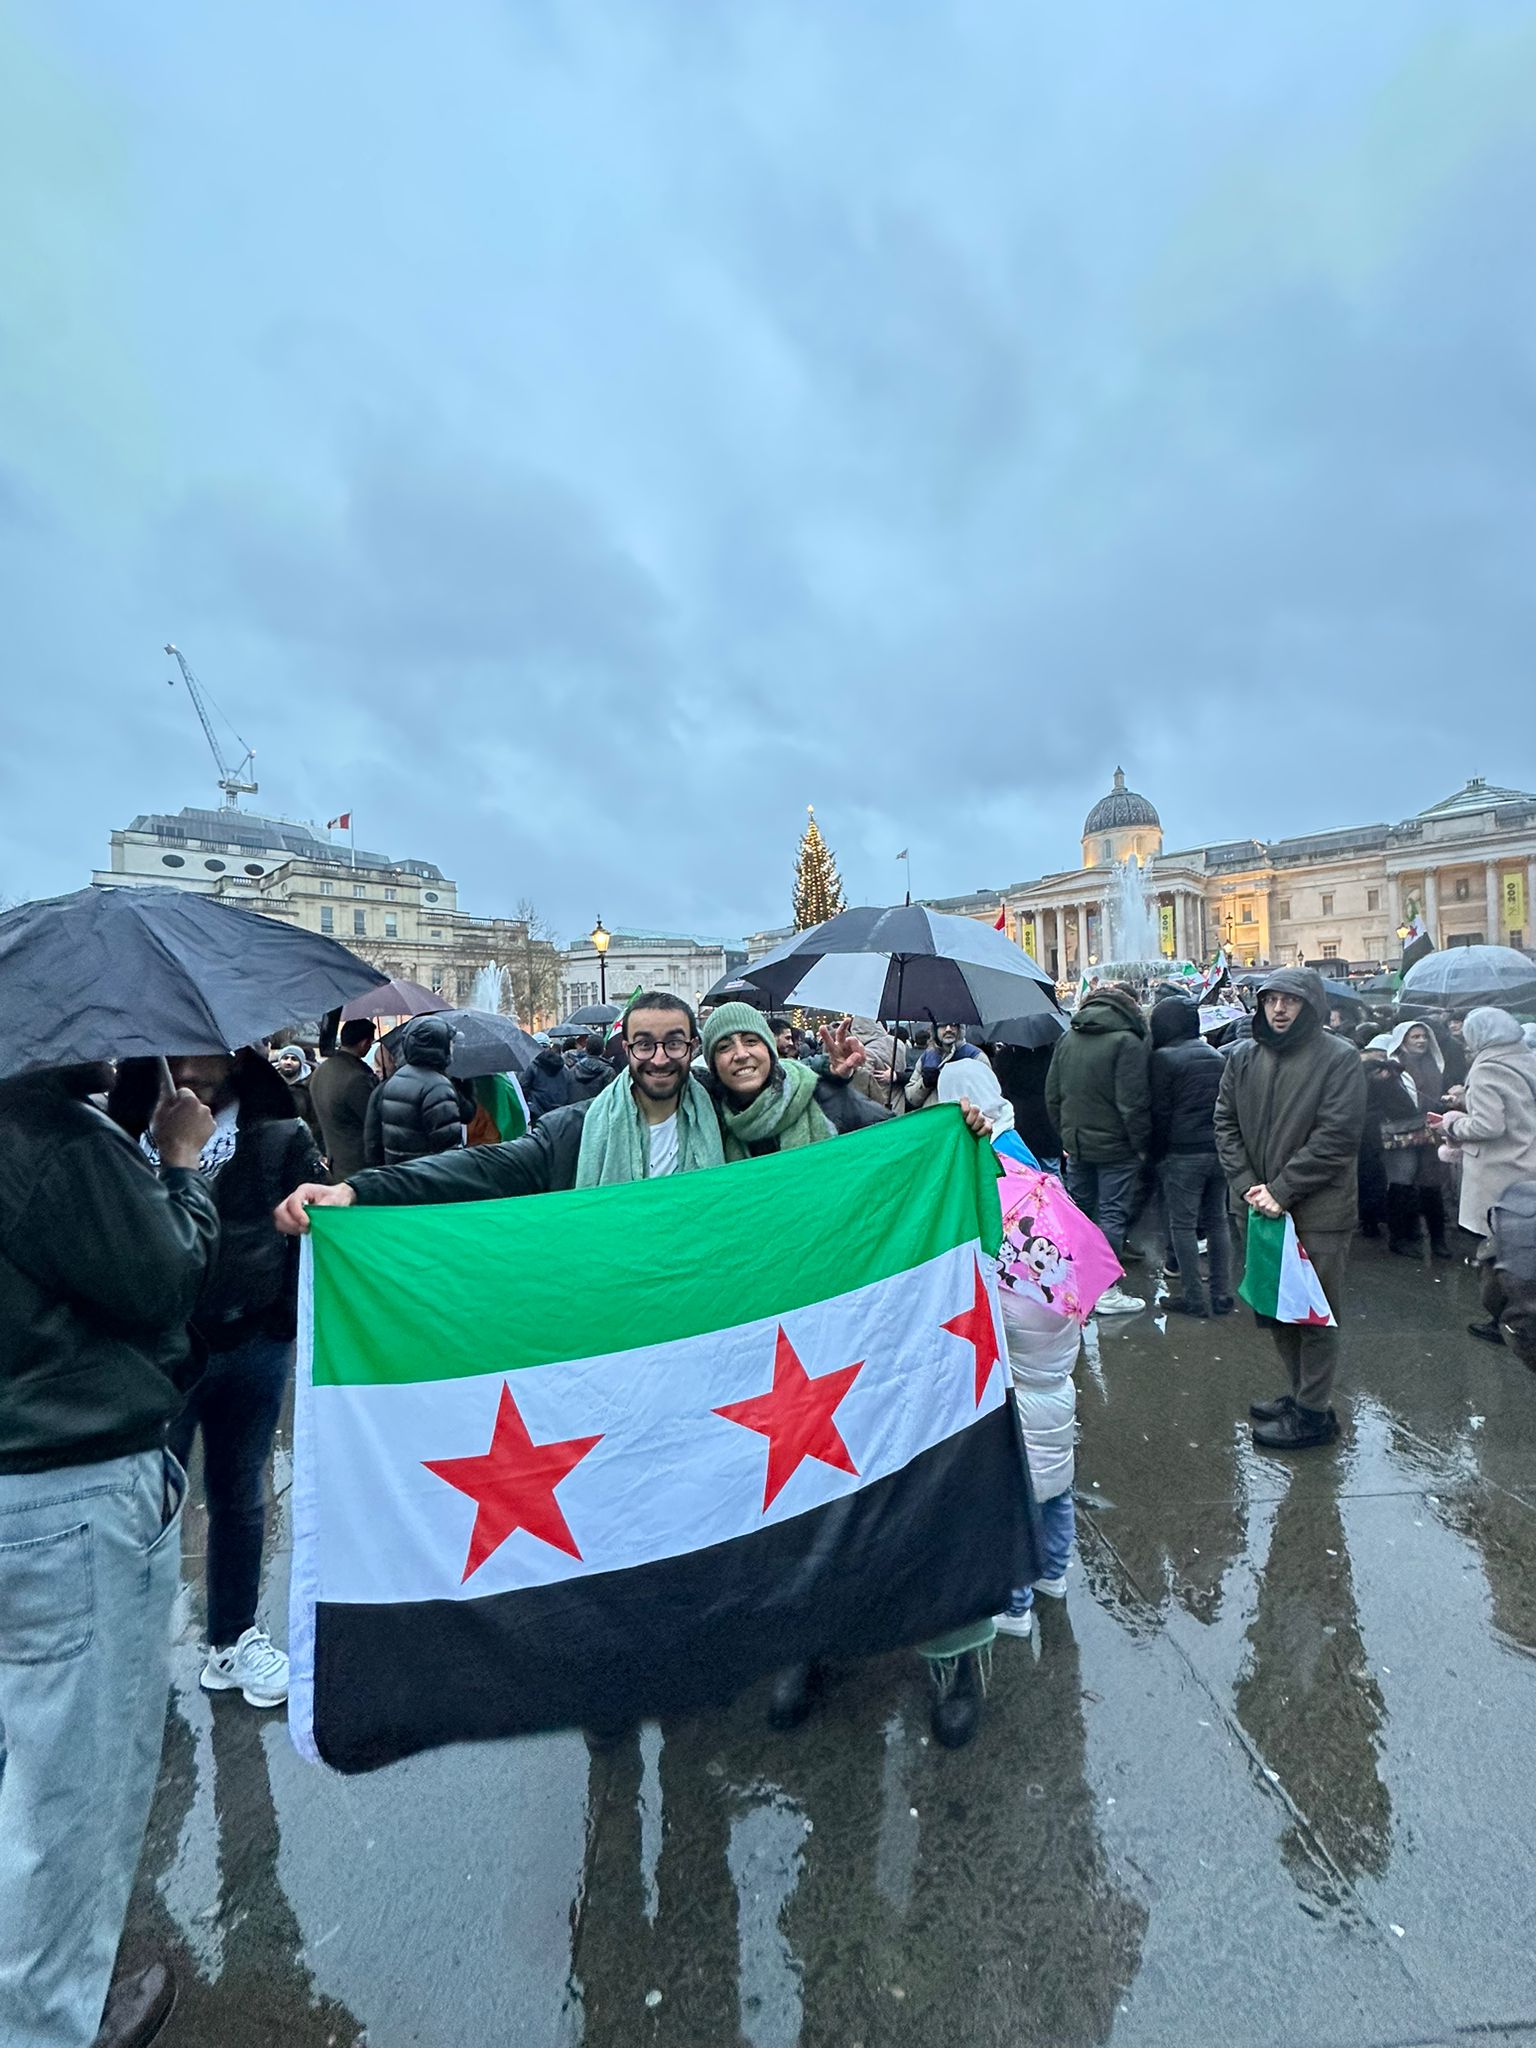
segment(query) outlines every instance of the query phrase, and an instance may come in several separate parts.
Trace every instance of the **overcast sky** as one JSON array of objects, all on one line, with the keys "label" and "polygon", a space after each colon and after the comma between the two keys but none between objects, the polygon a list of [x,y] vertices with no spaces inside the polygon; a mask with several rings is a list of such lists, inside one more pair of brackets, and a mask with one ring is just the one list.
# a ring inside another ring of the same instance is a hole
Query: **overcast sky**
[{"label": "overcast sky", "polygon": [[607,923],[732,935],[787,920],[795,844],[812,800],[855,902],[899,898],[903,845],[920,893],[949,893],[1075,865],[1082,817],[1117,765],[1160,807],[1170,846],[1402,817],[1478,774],[1536,788],[1536,3],[1499,0],[1108,0],[1094,8],[935,0],[474,0],[133,7],[13,0],[0,19],[0,897],[77,888],[134,812],[216,800],[207,750],[160,647],[174,637],[257,753],[261,808],[318,820],[350,806],[361,845],[437,860],[482,913],[531,895],[564,934]]}]

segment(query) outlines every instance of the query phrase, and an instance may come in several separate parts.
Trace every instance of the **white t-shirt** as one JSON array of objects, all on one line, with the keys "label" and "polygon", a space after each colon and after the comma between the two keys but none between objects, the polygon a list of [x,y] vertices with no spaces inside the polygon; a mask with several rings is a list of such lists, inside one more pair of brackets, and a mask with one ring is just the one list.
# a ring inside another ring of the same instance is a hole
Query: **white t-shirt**
[{"label": "white t-shirt", "polygon": [[676,1113],[661,1123],[648,1126],[649,1152],[648,1178],[657,1178],[673,1174],[677,1170],[678,1156],[678,1123]]}]

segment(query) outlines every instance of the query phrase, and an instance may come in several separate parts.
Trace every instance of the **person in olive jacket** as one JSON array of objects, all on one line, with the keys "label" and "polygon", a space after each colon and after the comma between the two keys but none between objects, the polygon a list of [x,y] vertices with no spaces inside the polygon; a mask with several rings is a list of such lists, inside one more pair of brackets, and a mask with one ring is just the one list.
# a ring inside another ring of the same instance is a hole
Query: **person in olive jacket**
[{"label": "person in olive jacket", "polygon": [[1116,985],[1090,993],[1073,1015],[1069,1029],[1056,1044],[1046,1082],[1046,1108],[1067,1153],[1066,1181],[1073,1200],[1101,1229],[1118,1258],[1123,1258],[1126,1238],[1138,1205],[1143,1167],[1152,1151],[1148,1029],[1134,996]]},{"label": "person in olive jacket", "polygon": [[[1234,1210],[1245,1226],[1250,1211],[1272,1218],[1291,1215],[1299,1243],[1315,1270],[1336,1319],[1340,1318],[1350,1242],[1356,1221],[1358,1156],[1366,1105],[1366,1082],[1360,1054],[1350,1042],[1325,1030],[1328,1004],[1320,976],[1310,968],[1272,971],[1261,984],[1251,1040],[1239,1046],[1226,1063],[1215,1115],[1216,1142]],[[1297,1449],[1325,1445],[1339,1435],[1332,1399],[1338,1361],[1338,1328],[1271,1322],[1272,1336],[1289,1375],[1288,1391],[1251,1406],[1254,1442],[1265,1449]]]},{"label": "person in olive jacket", "polygon": [[165,1427],[181,1407],[190,1364],[187,1324],[219,1245],[218,1211],[195,1167],[213,1121],[204,1106],[184,1090],[156,1110],[157,1173],[129,1137],[87,1099],[110,1084],[110,1067],[72,1067],[0,1083],[0,1818],[0,2042],[145,2042],[170,2009],[175,1984],[157,1962],[113,1986],[114,2015],[102,2016],[157,1777],[168,1697],[172,1607],[178,1589],[183,1472],[165,1449]]}]

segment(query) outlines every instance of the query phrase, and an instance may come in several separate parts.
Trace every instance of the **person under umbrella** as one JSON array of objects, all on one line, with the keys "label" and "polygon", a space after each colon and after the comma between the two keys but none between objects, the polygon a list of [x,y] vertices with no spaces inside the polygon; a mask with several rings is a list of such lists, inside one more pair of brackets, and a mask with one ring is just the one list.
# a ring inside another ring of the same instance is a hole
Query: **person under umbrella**
[{"label": "person under umbrella", "polygon": [[1488,1212],[1513,1183],[1536,1176],[1536,1055],[1526,1046],[1520,1023],[1505,1010],[1483,1006],[1468,1014],[1462,1031],[1470,1056],[1464,1109],[1429,1115],[1428,1123],[1456,1147],[1462,1162],[1460,1217],[1461,1225],[1481,1239],[1488,1235]]},{"label": "person under umbrella", "polygon": [[118,1981],[106,2021],[103,2013],[157,1777],[166,1715],[172,1611],[178,1588],[185,1473],[165,1446],[165,1429],[182,1407],[191,1364],[187,1324],[218,1252],[219,1214],[197,1162],[215,1127],[208,1109],[185,1088],[156,1108],[152,1128],[160,1164],[157,1173],[131,1138],[90,1102],[113,1078],[108,1062],[38,1072],[0,1084],[0,1720],[5,1754],[0,1776],[0,2042],[129,2044],[151,2040],[174,2003],[174,1978],[159,1962]]}]

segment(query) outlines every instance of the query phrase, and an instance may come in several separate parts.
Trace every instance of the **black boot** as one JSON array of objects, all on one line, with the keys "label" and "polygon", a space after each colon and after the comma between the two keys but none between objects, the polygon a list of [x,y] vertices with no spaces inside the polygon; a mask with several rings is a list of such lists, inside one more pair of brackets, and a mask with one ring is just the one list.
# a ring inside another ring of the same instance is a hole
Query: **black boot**
[{"label": "black boot", "polygon": [[1467,1324],[1467,1331],[1474,1337],[1493,1345],[1504,1346],[1505,1342],[1500,1325],[1491,1319],[1485,1322],[1472,1322]]},{"label": "black boot", "polygon": [[164,2027],[176,2003],[176,1981],[167,1962],[157,1961],[132,1974],[115,1978],[109,1989],[102,2021],[93,2048],[147,2048]]},{"label": "black boot", "polygon": [[983,1683],[978,1652],[967,1651],[954,1660],[929,1660],[935,1695],[931,1710],[931,1726],[934,1737],[944,1747],[954,1750],[972,1741],[979,1726],[983,1701]]},{"label": "black boot", "polygon": [[789,1731],[802,1724],[810,1713],[813,1666],[807,1662],[784,1667],[775,1675],[768,1714],[769,1725],[779,1731]]},{"label": "black boot", "polygon": [[1449,1260],[1455,1256],[1447,1241],[1447,1221],[1442,1190],[1437,1187],[1420,1188],[1420,1206],[1429,1240],[1432,1257],[1437,1259]]},{"label": "black boot", "polygon": [[1339,1427],[1335,1411],[1307,1409],[1294,1401],[1285,1414],[1270,1422],[1256,1424],[1251,1434],[1256,1447],[1277,1450],[1295,1450],[1329,1445],[1339,1436]]},{"label": "black boot", "polygon": [[1259,1401],[1250,1404],[1249,1415],[1255,1422],[1272,1422],[1284,1415],[1295,1405],[1293,1395],[1286,1393],[1271,1400]]}]

